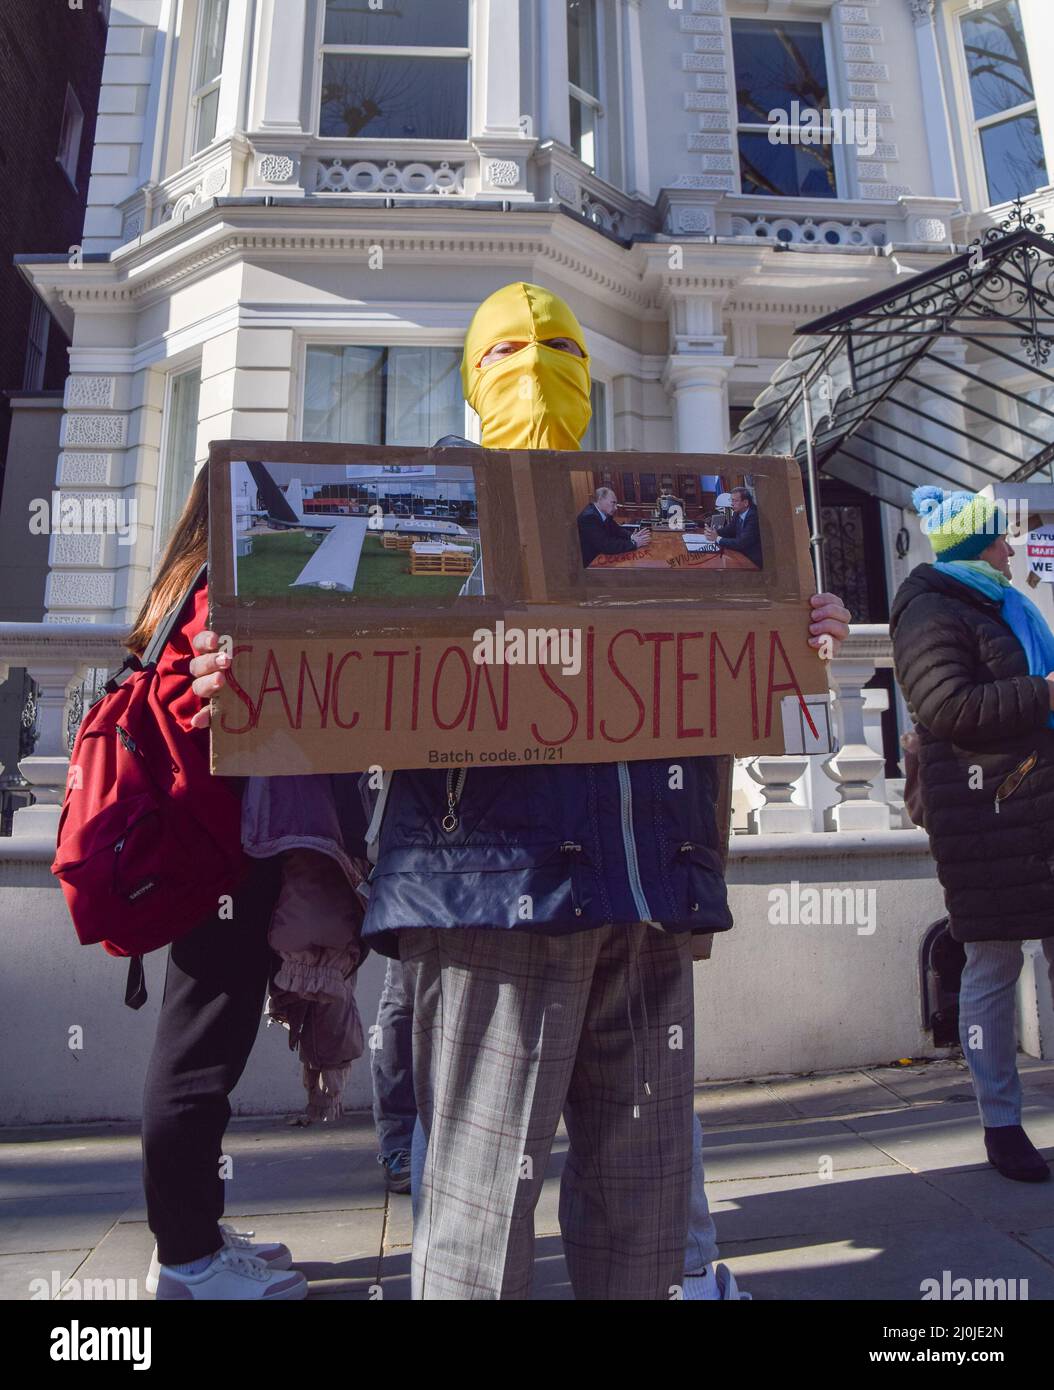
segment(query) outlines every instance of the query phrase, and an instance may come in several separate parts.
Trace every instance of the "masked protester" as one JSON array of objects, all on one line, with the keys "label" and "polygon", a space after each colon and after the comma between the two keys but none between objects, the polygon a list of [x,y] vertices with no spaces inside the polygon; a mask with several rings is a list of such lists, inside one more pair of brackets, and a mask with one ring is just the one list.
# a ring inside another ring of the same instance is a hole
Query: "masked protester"
[{"label": "masked protester", "polygon": [[960,1036],[979,1104],[988,1159],[1005,1177],[1028,1182],[1048,1181],[1050,1169],[1021,1126],[1022,1098],[1017,1068],[1016,985],[1022,962],[1021,941],[1041,938],[1049,974],[1054,978],[1054,636],[1034,603],[1012,586],[1005,509],[985,496],[924,487],[912,495],[935,553],[935,563],[917,566],[897,591],[890,620],[897,677],[917,725],[917,755],[921,810],[948,908],[951,935],[966,948],[959,1000]]},{"label": "masked protester", "polygon": [[[568,1128],[569,1152],[561,1183],[560,1219],[572,1287],[583,1299],[666,1299],[684,1280],[693,1137],[692,939],[732,926],[723,878],[730,760],[701,757],[664,762],[394,772],[370,798],[370,884],[364,940],[399,960],[413,999],[413,1089],[423,1135],[423,1171],[416,1195],[411,1286],[417,1299],[515,1299],[529,1296],[533,1266],[533,1215],[561,1113]],[[479,307],[466,336],[462,375],[466,398],[480,416],[484,448],[576,450],[590,420],[589,358],[580,324],[561,298],[522,281],[502,288]],[[832,595],[814,597],[811,645],[846,636],[849,614]],[[196,693],[208,699],[223,683],[222,667],[208,654],[195,661]],[[688,1247],[712,1250],[712,1226]],[[198,650],[216,645],[209,633]]]}]

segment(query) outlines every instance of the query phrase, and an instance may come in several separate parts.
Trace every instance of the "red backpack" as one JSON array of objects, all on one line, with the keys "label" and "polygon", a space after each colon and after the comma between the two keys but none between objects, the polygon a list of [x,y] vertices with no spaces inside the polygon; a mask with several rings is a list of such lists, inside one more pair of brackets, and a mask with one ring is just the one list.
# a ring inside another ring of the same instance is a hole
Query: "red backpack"
[{"label": "red backpack", "polygon": [[[181,602],[160,625],[142,659],[131,656],[105,686],[105,693],[84,716],[74,745],[52,872],[59,878],[80,944],[101,943],[110,954],[135,958],[173,942],[217,911],[220,897],[236,888],[248,864],[240,846],[240,800],[223,779],[212,776],[199,744],[178,724],[159,695],[156,666],[204,573],[204,566]],[[130,972],[127,1001],[136,1008],[145,998],[140,967]]]}]

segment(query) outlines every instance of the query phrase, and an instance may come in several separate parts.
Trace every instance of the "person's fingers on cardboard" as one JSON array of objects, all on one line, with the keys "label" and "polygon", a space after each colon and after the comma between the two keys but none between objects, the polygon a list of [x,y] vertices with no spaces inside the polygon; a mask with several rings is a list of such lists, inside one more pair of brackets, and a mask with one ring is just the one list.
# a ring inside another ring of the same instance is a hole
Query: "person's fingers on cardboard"
[{"label": "person's fingers on cardboard", "polygon": [[192,645],[195,651],[199,653],[217,652],[219,645],[219,635],[213,631],[205,629],[195,635],[192,641]]},{"label": "person's fingers on cardboard", "polygon": [[203,675],[193,681],[192,688],[194,694],[204,700],[211,699],[226,683],[226,677],[221,671]]},{"label": "person's fingers on cardboard", "polygon": [[194,715],[191,720],[191,727],[195,729],[206,729],[210,727],[211,723],[211,707],[206,705]]},{"label": "person's fingers on cardboard", "polygon": [[193,658],[189,665],[190,674],[195,678],[202,677],[227,670],[231,664],[231,656],[225,652],[212,652],[207,654]]}]

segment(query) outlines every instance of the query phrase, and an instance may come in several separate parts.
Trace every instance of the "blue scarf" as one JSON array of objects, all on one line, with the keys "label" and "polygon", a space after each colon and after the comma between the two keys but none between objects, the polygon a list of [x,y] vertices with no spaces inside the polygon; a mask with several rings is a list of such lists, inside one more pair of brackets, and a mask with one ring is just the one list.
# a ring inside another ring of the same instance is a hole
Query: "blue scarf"
[{"label": "blue scarf", "polygon": [[[1045,677],[1054,670],[1054,635],[1037,606],[1025,595],[1013,587],[1008,578],[983,561],[951,561],[937,564],[938,569],[1001,605],[1003,618],[1024,650],[1030,674]],[[1048,726],[1054,729],[1054,710],[1048,717]]]}]

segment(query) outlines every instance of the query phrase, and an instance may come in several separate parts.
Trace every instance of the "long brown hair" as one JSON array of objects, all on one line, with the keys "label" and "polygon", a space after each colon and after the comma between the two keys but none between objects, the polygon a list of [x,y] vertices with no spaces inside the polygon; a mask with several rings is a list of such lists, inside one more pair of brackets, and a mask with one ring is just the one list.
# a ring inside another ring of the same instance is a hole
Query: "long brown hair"
[{"label": "long brown hair", "polygon": [[158,571],[126,642],[126,646],[137,655],[141,655],[148,645],[158,625],[186,592],[198,570],[207,561],[208,545],[208,467],[207,462],[198,472],[183,510],[171,534]]}]

